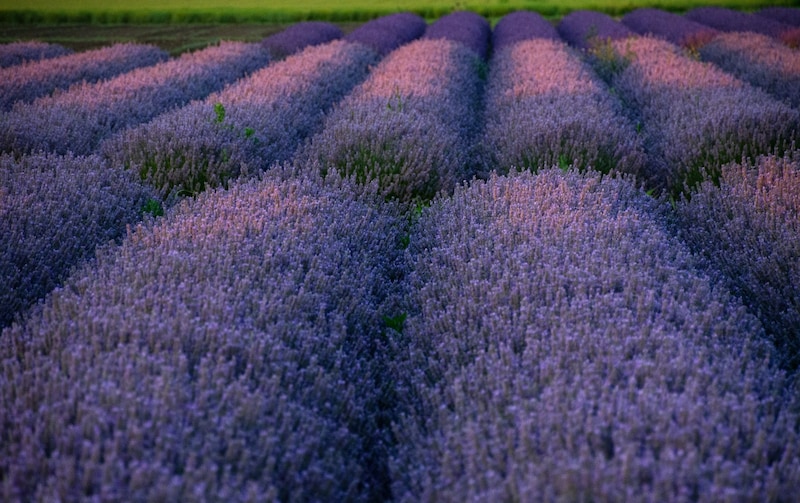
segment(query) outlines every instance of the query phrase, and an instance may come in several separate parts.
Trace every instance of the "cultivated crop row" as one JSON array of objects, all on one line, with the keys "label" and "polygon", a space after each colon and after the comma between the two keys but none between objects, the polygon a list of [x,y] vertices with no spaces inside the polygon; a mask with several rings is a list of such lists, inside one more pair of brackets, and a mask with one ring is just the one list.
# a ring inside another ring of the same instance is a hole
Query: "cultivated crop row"
[{"label": "cultivated crop row", "polygon": [[[11,501],[309,501],[584,501],[790,501],[800,483],[800,333],[800,115],[793,86],[800,74],[791,24],[766,34],[742,33],[744,18],[713,10],[683,16],[642,8],[619,21],[592,11],[575,11],[555,26],[532,12],[508,14],[492,30],[484,17],[460,11],[428,25],[414,14],[396,14],[367,23],[347,35],[326,23],[301,23],[258,44],[224,44],[17,104],[0,116],[0,325],[0,499]],[[64,55],[3,70],[24,69],[76,56]]]}]

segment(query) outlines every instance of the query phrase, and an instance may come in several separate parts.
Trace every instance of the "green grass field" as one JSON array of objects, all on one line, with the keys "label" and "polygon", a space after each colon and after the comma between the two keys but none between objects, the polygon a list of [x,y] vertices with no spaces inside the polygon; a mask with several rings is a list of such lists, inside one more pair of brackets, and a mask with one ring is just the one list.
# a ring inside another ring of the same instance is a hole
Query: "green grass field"
[{"label": "green grass field", "polygon": [[0,22],[25,24],[38,23],[98,23],[102,24],[145,23],[281,23],[312,19],[332,21],[362,21],[391,12],[411,11],[432,19],[455,10],[472,10],[490,18],[496,18],[514,10],[534,10],[547,17],[559,17],[575,9],[591,9],[618,15],[638,7],[649,6],[675,11],[682,11],[698,5],[721,5],[750,11],[764,6],[791,5],[793,0],[658,0],[531,0],[353,0],[334,2],[319,0],[232,0],[119,0],[111,2],[102,0],[28,0],[22,4],[19,0],[0,0]]}]

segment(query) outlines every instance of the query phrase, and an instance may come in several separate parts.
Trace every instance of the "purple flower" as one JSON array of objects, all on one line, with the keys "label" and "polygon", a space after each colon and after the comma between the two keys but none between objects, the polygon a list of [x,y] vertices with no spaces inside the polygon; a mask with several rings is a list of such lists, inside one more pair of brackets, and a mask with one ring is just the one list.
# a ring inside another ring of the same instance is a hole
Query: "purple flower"
[{"label": "purple flower", "polygon": [[627,179],[549,169],[535,176],[528,172],[476,182],[434,202],[421,215],[408,245],[410,315],[396,341],[398,348],[394,371],[401,401],[395,430],[398,443],[391,460],[394,498],[401,501],[516,501],[535,494],[546,500],[620,501],[632,498],[650,501],[706,500],[763,498],[766,486],[777,501],[800,484],[797,396],[789,390],[790,380],[768,360],[774,353],[756,320],[726,291],[715,286],[683,244],[667,231],[665,209]]},{"label": "purple flower", "polygon": [[66,55],[72,53],[72,50],[58,44],[35,41],[21,41],[3,44],[0,44],[0,68],[23,64],[23,63],[43,60]]},{"label": "purple flower", "polygon": [[374,50],[380,55],[384,56],[395,49],[418,38],[424,34],[427,26],[424,19],[416,14],[403,12],[380,17],[363,24],[344,37],[345,41],[361,43]]},{"label": "purple flower", "polygon": [[310,45],[317,45],[329,42],[342,37],[342,32],[340,28],[330,23],[314,21],[296,23],[281,31],[264,39],[262,43],[274,58],[283,58],[299,51]]},{"label": "purple flower", "polygon": [[9,324],[13,318],[63,282],[70,270],[94,256],[95,248],[124,236],[127,225],[138,222],[149,207],[154,211],[160,208],[154,192],[142,185],[135,175],[114,169],[95,157],[80,157],[37,154],[16,159],[4,153],[0,159],[0,328]]},{"label": "purple flower", "polygon": [[754,162],[736,163],[722,167],[717,183],[705,181],[690,196],[682,198],[675,206],[682,238],[716,270],[720,272],[725,283],[759,318],[780,351],[779,360],[793,370],[800,366],[800,252],[800,156],[795,152],[784,157],[766,156]]},{"label": "purple flower", "polygon": [[428,27],[422,38],[429,39],[448,39],[462,44],[474,51],[483,59],[487,58],[488,45],[491,35],[491,28],[488,21],[483,17],[473,12],[463,11],[458,11],[442,17]]},{"label": "purple flower", "polygon": [[584,49],[590,49],[598,44],[612,40],[623,39],[636,34],[622,24],[606,14],[596,11],[578,10],[570,13],[562,18],[557,27],[558,32],[565,41],[574,46]]},{"label": "purple flower", "polygon": [[384,197],[409,203],[421,199],[429,199],[439,191],[451,191],[456,184],[469,177],[467,173],[470,160],[470,140],[477,128],[475,111],[479,105],[480,80],[476,68],[479,60],[472,50],[459,43],[445,39],[413,41],[392,52],[370,73],[369,78],[338,105],[325,121],[324,129],[309,142],[295,157],[297,163],[321,169],[324,173],[335,168],[340,175],[354,178],[360,182],[376,181],[378,189]]},{"label": "purple flower", "polygon": [[22,324],[12,326],[0,336],[0,460],[3,500],[93,498],[137,500],[231,500],[376,501],[385,490],[388,426],[380,417],[392,396],[380,380],[384,318],[396,314],[389,310],[400,259],[401,220],[389,207],[357,195],[359,188],[280,173],[189,199],[159,220],[136,227],[119,247],[105,251],[93,266],[79,270]]},{"label": "purple flower", "polygon": [[631,121],[624,118],[620,103],[613,98],[606,87],[576,53],[560,40],[536,38],[513,44],[495,52],[491,60],[486,94],[485,131],[482,143],[486,169],[504,173],[511,169],[530,169],[534,171],[559,165],[596,169],[603,172],[619,171],[642,175],[645,170],[644,146]]},{"label": "purple flower", "polygon": [[699,53],[703,59],[712,62],[724,70],[739,78],[765,90],[779,99],[786,100],[795,108],[800,107],[800,52],[792,49],[770,37],[752,32],[733,32],[722,34],[714,38],[711,42],[700,48]]},{"label": "purple flower", "polygon": [[755,12],[755,14],[795,26],[800,26],[800,9],[796,8],[782,7],[766,7]]},{"label": "purple flower", "polygon": [[7,111],[17,102],[30,102],[39,97],[47,95],[57,89],[65,89],[73,84],[97,82],[111,78],[137,68],[153,65],[168,58],[168,54],[155,46],[125,43],[89,51],[64,55],[40,61],[31,61],[26,64],[0,69],[0,111]]},{"label": "purple flower", "polygon": [[164,194],[177,191],[184,195],[197,193],[208,187],[226,186],[230,180],[241,175],[256,175],[274,163],[289,160],[303,140],[321,127],[325,111],[366,77],[369,68],[379,57],[370,49],[360,44],[338,40],[323,45],[313,46],[260,70],[202,101],[197,101],[120,135],[104,144],[101,150],[113,163],[135,171]]},{"label": "purple flower", "polygon": [[495,53],[508,46],[521,41],[536,39],[540,38],[544,39],[561,40],[554,25],[549,22],[538,13],[529,11],[517,11],[508,14],[501,18],[497,23],[492,33],[492,46]]},{"label": "purple flower", "polygon": [[249,44],[238,42],[223,42],[217,46],[212,46],[150,67],[140,68],[104,82],[78,85],[63,93],[41,98],[32,103],[18,105],[7,115],[0,117],[0,148],[5,151],[26,152],[41,150],[63,153],[87,154],[93,152],[102,141],[127,128],[145,122],[170,109],[204,97],[267,63],[270,57],[260,44]]},{"label": "purple flower", "polygon": [[686,12],[685,16],[689,19],[699,22],[723,31],[750,31],[770,36],[780,40],[788,45],[795,47],[800,43],[800,27],[795,27],[777,20],[766,17],[734,10],[722,7],[697,7]]},{"label": "purple flower", "polygon": [[653,8],[639,8],[622,17],[621,22],[629,28],[642,35],[653,35],[685,47],[694,48],[701,47],[720,32],[706,25],[702,24],[680,15]]}]

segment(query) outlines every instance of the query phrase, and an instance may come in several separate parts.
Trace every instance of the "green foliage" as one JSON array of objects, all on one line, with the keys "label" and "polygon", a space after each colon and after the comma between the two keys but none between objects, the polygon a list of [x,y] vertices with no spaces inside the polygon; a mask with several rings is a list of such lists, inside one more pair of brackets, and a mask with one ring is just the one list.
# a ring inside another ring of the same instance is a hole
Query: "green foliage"
[{"label": "green foliage", "polygon": [[222,103],[218,102],[214,104],[215,122],[218,123],[223,123],[225,119],[226,113],[225,107]]},{"label": "green foliage", "polygon": [[399,333],[402,333],[404,323],[407,318],[407,313],[401,313],[395,316],[383,316],[383,321],[386,329],[391,329]]},{"label": "green foliage", "polygon": [[149,198],[143,206],[142,211],[155,217],[159,217],[164,215],[164,210],[162,205],[160,201],[153,198]]}]

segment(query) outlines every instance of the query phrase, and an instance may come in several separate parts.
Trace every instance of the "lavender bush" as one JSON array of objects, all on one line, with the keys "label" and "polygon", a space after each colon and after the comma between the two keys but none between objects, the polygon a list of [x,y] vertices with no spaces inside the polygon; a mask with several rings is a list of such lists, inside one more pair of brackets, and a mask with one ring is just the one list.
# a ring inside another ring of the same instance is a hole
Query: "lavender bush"
[{"label": "lavender bush", "polygon": [[705,258],[712,267],[720,271],[732,292],[739,296],[758,316],[778,347],[787,366],[795,369],[800,367],[800,155],[796,152],[782,157],[766,156],[753,163],[739,163],[728,165],[722,169],[718,184],[709,181],[702,184],[688,197],[682,199],[674,206],[679,219],[681,235],[699,255]]},{"label": "lavender bush", "polygon": [[76,273],[63,288],[53,293],[25,324],[15,324],[0,335],[0,496],[6,501],[124,500],[129,501],[373,501],[384,498],[386,462],[380,423],[381,377],[375,368],[384,326],[384,307],[394,293],[394,268],[401,266],[397,218],[390,208],[362,200],[351,186],[282,175],[232,186],[228,191],[207,191],[152,224],[137,226],[120,247],[99,257],[95,266]]},{"label": "lavender bush", "polygon": [[800,9],[796,8],[782,7],[766,7],[755,12],[755,14],[795,26],[800,26]]},{"label": "lavender bush", "polygon": [[377,180],[379,191],[384,197],[408,202],[431,198],[439,190],[449,191],[465,177],[469,160],[469,139],[474,135],[481,83],[479,75],[480,61],[472,50],[459,43],[446,39],[426,40],[412,42],[392,52],[371,73],[369,78],[340,103],[326,120],[324,129],[307,143],[295,158],[302,165],[310,163],[321,166],[323,173],[333,167],[345,176],[354,178],[361,182]]},{"label": "lavender bush", "polygon": [[488,46],[491,36],[491,28],[489,22],[483,17],[476,13],[467,11],[457,11],[439,18],[426,29],[423,39],[446,39],[460,43],[471,49],[483,59],[487,58]]},{"label": "lavender bush", "polygon": [[800,42],[800,27],[796,27],[774,19],[727,8],[715,6],[711,7],[698,7],[690,10],[684,14],[687,18],[707,25],[723,31],[750,31],[773,37],[793,47],[797,47]]},{"label": "lavender bush", "polygon": [[156,211],[161,207],[153,192],[127,173],[111,169],[95,156],[86,158],[38,154],[15,159],[6,153],[0,156],[0,328],[10,324],[14,317],[61,283],[72,268],[94,255],[95,247],[120,238],[125,234],[126,225],[139,221],[147,210]]},{"label": "lavender bush", "polygon": [[697,61],[687,56],[673,44],[655,38],[641,37],[613,42],[612,47],[617,55],[625,54],[629,64],[613,78],[612,83],[626,101],[640,113],[650,166],[649,178],[656,181],[654,187],[677,195],[688,183],[690,187],[703,179],[702,172],[714,178],[722,164],[769,153],[782,153],[797,141],[800,130],[800,112],[722,71],[714,65]]},{"label": "lavender bush", "polygon": [[695,50],[708,42],[720,32],[709,26],[692,20],[681,15],[654,8],[639,8],[628,13],[621,18],[621,22],[627,27],[641,35],[651,35],[665,39],[675,44]]},{"label": "lavender bush", "polygon": [[260,44],[233,42],[224,42],[148,68],[139,69],[102,83],[76,86],[64,93],[39,99],[30,104],[16,106],[7,116],[0,117],[0,148],[5,151],[24,152],[42,150],[64,153],[88,154],[95,150],[101,141],[125,129],[147,121],[171,108],[180,106],[194,99],[202,98],[258,68],[268,63],[270,57]]},{"label": "lavender bush", "polygon": [[37,61],[66,55],[72,53],[71,50],[58,44],[41,42],[42,41],[21,41],[9,43],[0,44],[0,68],[3,68],[29,62]]},{"label": "lavender bush", "polygon": [[315,132],[322,125],[324,112],[366,77],[369,68],[379,57],[365,45],[338,40],[324,45],[311,47],[259,71],[203,101],[198,101],[122,134],[103,145],[102,150],[114,163],[135,171],[165,195],[174,190],[186,194],[195,194],[210,186],[227,186],[229,180],[242,175],[258,173],[273,163],[288,160],[305,137]]},{"label": "lavender bush", "polygon": [[396,427],[398,447],[392,461],[395,501],[708,501],[790,501],[800,480],[797,396],[770,359],[774,352],[761,336],[761,327],[726,291],[718,289],[699,269],[685,246],[667,232],[662,207],[625,179],[550,170],[534,175],[528,172],[505,178],[495,176],[457,190],[453,198],[439,198],[421,216],[408,248],[411,315],[396,340],[399,357],[395,372],[403,412]]},{"label": "lavender bush", "polygon": [[615,20],[606,14],[597,11],[583,10],[577,10],[568,14],[561,19],[557,27],[558,33],[565,41],[574,46],[583,49],[590,49],[602,43],[612,40],[624,39],[636,34],[624,25]]},{"label": "lavender bush", "polygon": [[705,60],[710,61],[740,79],[764,89],[777,98],[788,101],[795,108],[800,107],[800,52],[787,47],[770,37],[750,32],[733,32],[719,35],[700,49],[699,54]]},{"label": "lavender bush", "polygon": [[360,43],[376,51],[380,56],[384,56],[397,48],[418,38],[425,33],[427,25],[424,19],[416,14],[403,12],[377,18],[363,24],[344,37],[346,41]]},{"label": "lavender bush", "polygon": [[315,21],[307,21],[293,24],[280,32],[266,38],[261,42],[274,58],[283,58],[300,51],[306,47],[326,43],[341,38],[342,32],[340,28],[330,23]]},{"label": "lavender bush", "polygon": [[515,11],[504,16],[497,22],[492,33],[492,48],[494,53],[498,53],[502,49],[506,47],[525,40],[540,39],[561,40],[555,27],[538,13],[527,11]]},{"label": "lavender bush", "polygon": [[47,95],[57,89],[65,89],[71,85],[83,82],[88,83],[105,80],[138,68],[153,65],[168,58],[167,53],[154,46],[137,44],[125,43],[94,50],[65,55],[40,61],[32,61],[22,65],[0,69],[0,111],[9,111],[15,102],[29,102],[41,96]]},{"label": "lavender bush", "polygon": [[514,168],[536,170],[560,164],[565,167],[571,164],[581,169],[592,168],[607,173],[613,171],[642,175],[646,169],[643,143],[634,126],[623,114],[619,103],[585,63],[561,41],[537,38],[521,42],[495,52],[491,61],[486,96],[485,128],[482,145],[487,170],[495,169],[502,173]]}]

